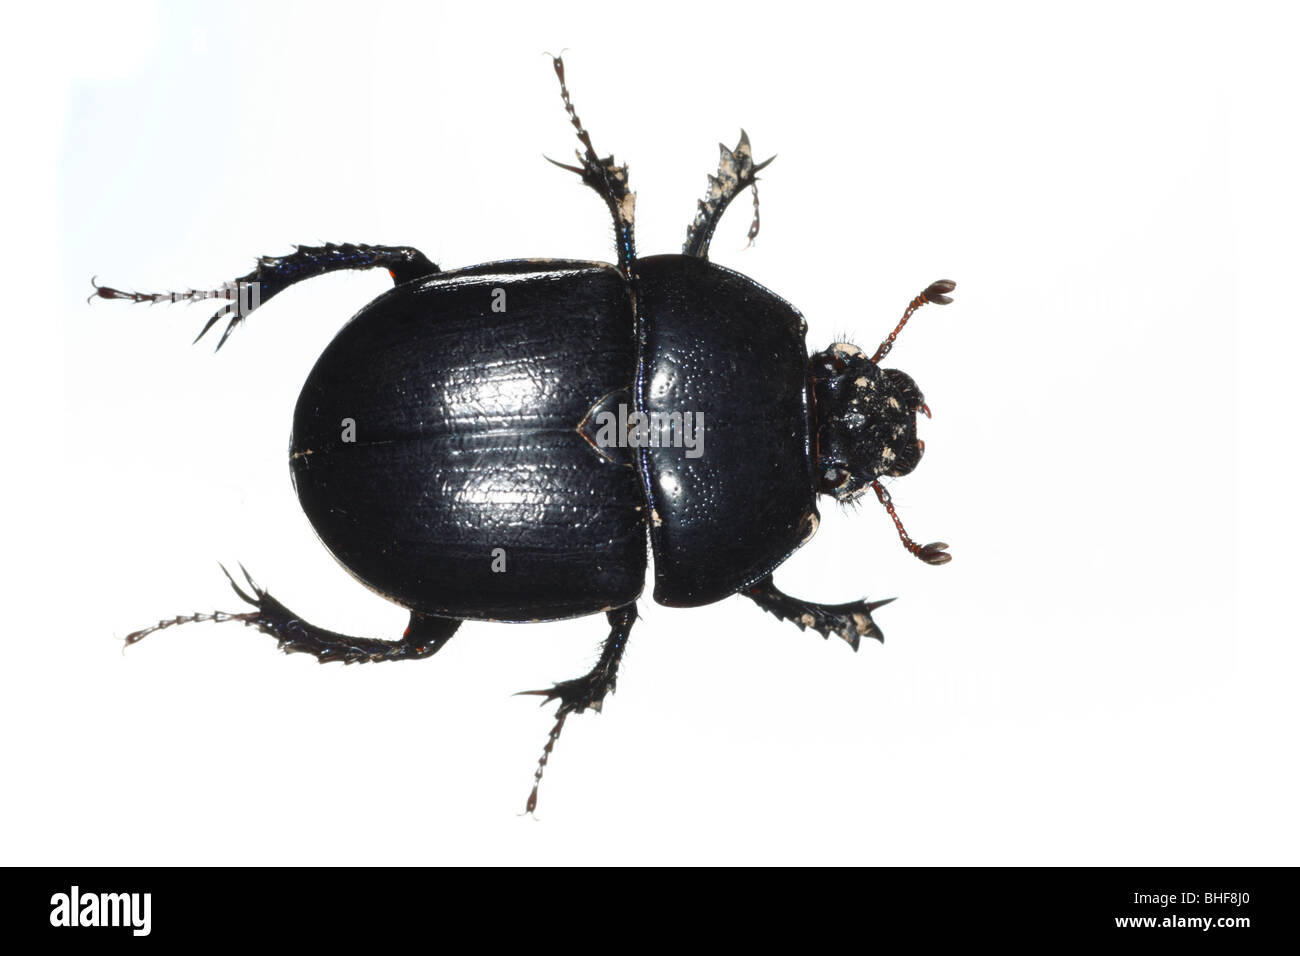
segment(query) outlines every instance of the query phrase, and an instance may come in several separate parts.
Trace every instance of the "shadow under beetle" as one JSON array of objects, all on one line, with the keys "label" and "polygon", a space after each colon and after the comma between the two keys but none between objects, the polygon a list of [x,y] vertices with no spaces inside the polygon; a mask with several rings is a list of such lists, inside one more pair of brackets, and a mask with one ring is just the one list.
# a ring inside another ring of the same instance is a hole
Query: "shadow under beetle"
[{"label": "shadow under beetle", "polygon": [[[728,204],[747,188],[754,191],[753,239],[758,233],[757,171],[745,132],[734,150],[725,148],[679,255],[637,257],[627,167],[599,157],[569,98],[562,59],[553,58],[563,103],[581,144],[573,171],[604,200],[614,221],[618,264],[556,259],[502,261],[445,272],[414,248],[346,244],[299,248],[288,256],[260,258],[253,272],[219,289],[150,294],[95,285],[94,297],[145,302],[227,299],[194,341],[226,318],[218,349],[251,311],[296,282],[342,269],[388,268],[396,286],[357,312],[317,360],[296,404],[290,448],[291,473],[300,502],[325,547],[360,581],[410,611],[409,626],[396,642],[344,635],[305,622],[244,574],[245,585],[226,577],[250,611],[179,616],[128,635],[127,644],[179,623],[238,621],[276,637],[282,649],[344,663],[407,660],[435,655],[466,620],[542,621],[605,613],[611,630],[591,673],[532,693],[560,703],[526,807],[535,809],[539,782],[568,714],[595,710],[612,690],[647,572],[646,531],[654,555],[655,601],[674,607],[697,607],[739,593],[778,617],[858,647],[861,637],[882,638],[871,613],[887,601],[823,605],[791,597],[774,586],[771,573],[817,531],[819,492],[847,502],[871,490],[886,507],[907,550],[931,565],[951,560],[944,543],[919,545],[906,534],[880,478],[911,473],[925,449],[916,435],[916,412],[930,413],[910,376],[878,365],[911,315],[926,302],[946,303],[955,283],[937,281],[916,297],[873,357],[845,342],[808,356],[803,318],[791,304],[744,276],[708,262],[709,241]],[[683,431],[702,428],[694,448],[684,447]]]}]

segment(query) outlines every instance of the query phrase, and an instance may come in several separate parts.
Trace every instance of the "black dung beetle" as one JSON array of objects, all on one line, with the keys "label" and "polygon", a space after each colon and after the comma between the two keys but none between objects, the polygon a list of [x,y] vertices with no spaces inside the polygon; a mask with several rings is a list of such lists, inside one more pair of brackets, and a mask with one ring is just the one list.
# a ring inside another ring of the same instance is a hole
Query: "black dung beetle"
[{"label": "black dung beetle", "polygon": [[729,203],[747,188],[755,191],[751,241],[758,231],[756,174],[772,160],[756,164],[744,131],[735,150],[725,148],[680,254],[637,258],[627,166],[599,157],[570,100],[561,58],[553,58],[563,103],[581,144],[574,172],[606,202],[615,225],[618,264],[556,259],[501,261],[445,272],[412,247],[331,244],[260,259],[251,273],[218,289],[149,294],[96,285],[92,297],[145,302],[226,299],[195,340],[226,319],[217,349],[253,310],[295,282],[343,269],[388,268],[396,286],[363,308],[338,334],[315,365],[296,404],[290,448],[291,473],[300,502],[326,548],[361,582],[410,611],[410,624],[398,641],[346,636],[304,621],[251,580],[229,582],[251,611],[179,616],[127,635],[129,645],[166,626],[205,621],[238,621],[274,636],[283,650],[346,663],[406,660],[435,655],[466,620],[526,622],[605,613],[611,632],[591,673],[533,693],[560,702],[526,807],[534,810],[543,770],[569,713],[599,708],[614,686],[647,571],[647,530],[654,559],[656,602],[690,608],[740,593],[778,617],[857,646],[862,637],[882,638],[871,613],[887,601],[822,605],[786,595],[773,584],[772,572],[817,531],[819,492],[847,502],[872,489],[888,510],[907,549],[931,565],[949,561],[945,543],[917,544],[906,534],[880,478],[909,474],[922,455],[915,414],[930,411],[910,376],[878,365],[913,312],[928,302],[946,303],[955,283],[936,281],[915,299],[873,357],[844,342],[808,356],[803,317],[789,303],[746,277],[707,260],[710,238]]}]

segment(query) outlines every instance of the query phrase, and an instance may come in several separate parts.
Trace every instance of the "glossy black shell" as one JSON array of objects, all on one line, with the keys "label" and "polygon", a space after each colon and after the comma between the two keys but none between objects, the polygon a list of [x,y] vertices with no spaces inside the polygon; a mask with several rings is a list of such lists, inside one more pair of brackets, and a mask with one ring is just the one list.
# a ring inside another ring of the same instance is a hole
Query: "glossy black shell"
[{"label": "glossy black shell", "polygon": [[[338,333],[311,371],[296,406],[289,461],[300,502],[325,546],[361,582],[410,609],[451,617],[526,621],[570,617],[628,604],[641,594],[646,572],[648,528],[655,559],[657,601],[687,607],[722,599],[773,570],[817,527],[803,320],[788,303],[743,276],[693,257],[661,256],[639,261],[637,316],[624,278],[609,264],[563,260],[526,260],[492,263],[407,282],[369,303]],[[613,408],[627,395],[634,409],[703,413],[704,445],[695,459],[683,447],[597,448],[591,439],[589,415],[596,406]]]}]

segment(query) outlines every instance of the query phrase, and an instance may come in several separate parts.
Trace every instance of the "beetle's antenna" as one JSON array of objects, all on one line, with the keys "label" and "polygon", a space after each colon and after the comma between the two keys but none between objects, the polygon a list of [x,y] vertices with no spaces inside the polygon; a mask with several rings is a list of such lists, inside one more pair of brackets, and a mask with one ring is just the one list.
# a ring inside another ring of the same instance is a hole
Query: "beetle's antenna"
[{"label": "beetle's antenna", "polygon": [[533,814],[537,805],[539,787],[549,758],[562,731],[568,712],[562,707],[556,722],[549,735],[535,772],[535,781],[526,805],[525,813]]},{"label": "beetle's antenna", "polygon": [[933,542],[923,546],[915,542],[907,533],[893,505],[891,496],[878,480],[872,482],[872,488],[894,522],[901,541],[906,549],[925,563],[933,565],[941,565],[950,562],[953,556],[946,551],[948,544],[941,542]]},{"label": "beetle's antenna", "polygon": [[939,280],[929,286],[910,303],[896,327],[882,343],[870,361],[877,363],[891,351],[898,335],[914,313],[926,303],[947,304],[953,301],[944,293],[951,293],[955,288],[955,282],[948,280]]}]

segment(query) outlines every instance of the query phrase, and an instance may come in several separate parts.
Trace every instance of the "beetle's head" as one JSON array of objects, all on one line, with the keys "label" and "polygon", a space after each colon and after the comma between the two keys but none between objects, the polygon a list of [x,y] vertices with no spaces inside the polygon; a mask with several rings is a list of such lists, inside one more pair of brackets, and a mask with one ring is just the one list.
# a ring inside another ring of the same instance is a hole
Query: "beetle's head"
[{"label": "beetle's head", "polygon": [[845,502],[863,495],[880,476],[898,477],[911,473],[924,453],[924,442],[917,438],[917,413],[929,414],[922,394],[912,378],[898,369],[882,369],[860,349],[848,343],[836,343],[811,358],[811,375],[817,412],[817,467],[821,491]]},{"label": "beetle's head", "polygon": [[920,461],[926,445],[917,436],[917,413],[930,414],[921,391],[911,377],[900,370],[880,368],[879,361],[892,350],[896,337],[916,309],[930,302],[946,304],[956,284],[946,280],[933,283],[911,303],[895,329],[871,357],[854,345],[839,342],[811,356],[809,370],[815,413],[816,467],[820,491],[844,503],[855,500],[870,488],[887,509],[907,550],[928,563],[941,564],[952,559],[941,542],[921,546],[908,537],[880,478],[908,475]]}]

